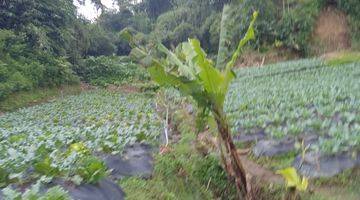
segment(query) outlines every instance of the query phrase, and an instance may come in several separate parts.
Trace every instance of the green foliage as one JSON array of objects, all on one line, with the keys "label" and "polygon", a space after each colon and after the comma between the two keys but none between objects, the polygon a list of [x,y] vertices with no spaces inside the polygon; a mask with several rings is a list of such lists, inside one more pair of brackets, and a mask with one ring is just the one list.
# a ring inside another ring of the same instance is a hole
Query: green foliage
[{"label": "green foliage", "polygon": [[352,43],[352,47],[355,49],[360,50],[360,15],[359,11],[360,9],[360,5],[358,1],[356,0],[337,0],[337,7],[344,11],[347,14],[349,23],[351,28],[351,34],[353,42]]},{"label": "green foliage", "polygon": [[310,150],[319,151],[329,154],[358,149],[360,141],[359,134],[359,127],[360,119],[357,114],[359,110],[359,89],[358,78],[359,68],[357,63],[350,63],[332,67],[324,66],[323,61],[319,59],[303,60],[274,64],[261,68],[244,69],[237,71],[238,78],[234,82],[230,89],[226,99],[225,110],[229,117],[234,132],[241,130],[242,134],[252,134],[257,133],[263,129],[269,138],[297,137],[306,134],[312,134],[319,135],[319,141],[315,144],[311,145]]},{"label": "green foliage", "polygon": [[113,11],[103,12],[99,18],[98,20],[100,25],[104,28],[109,31],[115,32],[119,32],[120,31],[126,27],[130,25],[131,21],[130,20],[132,19],[133,15],[131,11],[127,9],[123,8],[118,12]]},{"label": "green foliage", "polygon": [[[161,124],[155,112],[152,99],[145,95],[124,95],[120,93],[112,93],[104,91],[96,91],[64,98],[50,103],[19,110],[0,117],[0,157],[1,161],[0,168],[0,182],[3,187],[12,182],[23,183],[43,175],[78,180],[85,182],[94,183],[105,176],[106,168],[103,163],[92,155],[96,152],[121,153],[124,146],[137,141],[139,135],[143,135],[150,143],[155,143],[155,139],[162,130]],[[29,172],[29,168],[35,169]]]},{"label": "green foliage", "polygon": [[[180,34],[192,35],[196,35],[195,30],[190,23],[192,19],[191,19],[188,14],[187,8],[183,7],[178,8],[165,13],[158,17],[157,20],[154,31],[152,34],[156,41],[159,41],[167,46],[175,46],[184,41],[183,39],[188,39]],[[178,33],[175,31],[180,31],[183,33]]]},{"label": "green foliage", "polygon": [[0,169],[0,187],[2,187],[6,186],[9,182],[9,174],[5,169],[1,168]]},{"label": "green foliage", "polygon": [[188,115],[185,111],[176,111],[172,117],[180,132],[182,137],[178,143],[171,146],[171,151],[165,154],[156,156],[154,173],[152,179],[148,180],[143,180],[139,178],[130,178],[119,181],[121,185],[130,200],[161,199],[211,199],[217,198],[222,199],[235,199],[236,195],[236,191],[233,185],[229,183],[225,172],[219,163],[218,158],[213,155],[203,156],[198,153],[194,148],[189,147],[189,143],[195,140],[196,135],[193,128],[193,117]]},{"label": "green foliage", "polygon": [[58,168],[52,166],[52,164],[53,160],[48,156],[44,156],[46,157],[40,157],[40,159],[34,163],[34,168],[36,172],[42,175],[48,176],[52,176],[51,177],[59,175],[60,172]]},{"label": "green foliage", "polygon": [[81,89],[79,85],[64,85],[60,87],[44,88],[42,88],[34,89],[30,91],[24,91],[18,92],[11,94],[6,98],[4,100],[0,101],[0,111],[4,112],[13,111],[19,108],[36,104],[48,101],[54,99],[55,97],[59,97],[64,96],[77,94],[81,92]]},{"label": "green foliage", "polygon": [[196,30],[191,24],[184,22],[186,23],[182,23],[177,26],[169,37],[170,37],[173,44],[178,44],[184,41],[186,41],[187,38],[191,38],[195,37]]},{"label": "green foliage", "polygon": [[290,9],[286,9],[282,11],[282,17],[278,22],[277,35],[277,39],[282,42],[285,46],[298,52],[304,55],[309,54],[310,39],[311,35],[317,15],[324,6],[324,0],[307,0],[300,2],[294,4]]},{"label": "green foliage", "polygon": [[48,189],[44,194],[40,190],[41,184],[42,183],[38,182],[37,183],[32,186],[32,187],[28,189],[22,194],[19,192],[10,188],[7,188],[3,189],[4,198],[7,200],[57,200],[69,200],[71,199],[67,192],[62,188],[60,186],[56,186]]},{"label": "green foliage", "polygon": [[281,174],[286,181],[286,187],[291,188],[295,188],[295,189],[300,191],[304,191],[307,189],[308,185],[308,180],[306,177],[302,177],[302,179],[298,174],[295,168],[291,167],[287,168],[280,170],[277,171],[278,174]]},{"label": "green foliage", "polygon": [[131,27],[137,31],[142,32],[140,33],[149,34],[152,29],[152,21],[143,13],[138,13],[131,18],[131,22],[130,27]]},{"label": "green foliage", "polygon": [[[213,62],[207,58],[207,55],[201,47],[199,41],[195,39],[190,39],[186,42],[178,46],[175,52],[171,52],[164,46],[161,43],[157,45],[157,49],[162,53],[166,55],[165,59],[150,58],[148,61],[150,66],[149,71],[152,79],[162,86],[174,87],[185,95],[190,96],[196,101],[200,109],[209,110],[216,119],[218,126],[219,133],[223,139],[222,141],[227,148],[227,152],[234,151],[228,147],[233,146],[230,130],[226,128],[228,126],[223,113],[223,106],[225,98],[230,82],[235,76],[232,70],[241,52],[242,47],[250,40],[255,38],[253,26],[258,14],[255,10],[253,14],[248,30],[243,39],[241,39],[237,48],[225,68],[222,72],[215,68]],[[237,191],[239,191],[239,196],[246,196],[247,188],[245,174],[242,170],[239,175],[235,177],[238,184],[241,177],[245,178],[242,182],[242,185],[237,185]],[[135,56],[140,60],[147,60],[148,56],[141,47],[136,47],[133,51]],[[232,163],[233,170],[240,170],[240,163]],[[131,39],[128,32],[124,32],[123,36]],[[231,160],[240,159],[232,154],[231,154]],[[227,12],[227,6],[225,6],[223,13]],[[223,59],[220,54],[217,59]],[[231,176],[227,170],[229,176]]]},{"label": "green foliage", "polygon": [[142,67],[138,65],[132,63],[129,59],[125,57],[111,56],[101,56],[97,57],[90,57],[84,60],[84,62],[81,66],[77,66],[75,69],[78,75],[82,77],[84,81],[88,82],[92,84],[102,86],[106,86],[110,84],[114,84],[119,85],[126,82],[145,81],[149,79],[149,76],[146,70]]},{"label": "green foliage", "polygon": [[51,0],[47,1],[43,0],[36,1],[28,0],[16,0],[10,1],[3,2],[0,6],[0,29],[6,29],[20,31],[26,35],[25,41],[34,49],[43,49],[51,53],[53,53],[59,56],[65,56],[68,44],[69,44],[73,41],[71,37],[70,29],[76,18],[76,8],[71,0]]},{"label": "green foliage", "polygon": [[106,177],[107,173],[107,168],[104,162],[93,156],[84,156],[77,161],[78,166],[76,170],[76,174],[80,176],[86,183],[90,183],[91,184],[96,183],[105,177]]},{"label": "green foliage", "polygon": [[332,66],[339,66],[345,64],[357,62],[359,63],[360,61],[360,52],[342,52],[344,53],[340,53],[334,57],[326,59],[326,64]]},{"label": "green foliage", "polygon": [[105,31],[104,29],[97,25],[91,25],[89,29],[90,36],[89,34],[90,45],[87,51],[87,55],[92,56],[96,56],[105,55],[110,56],[108,55],[113,55],[115,51],[115,46],[113,43],[113,39],[110,34]]},{"label": "green foliage", "polygon": [[[259,11],[259,16],[257,22],[254,26],[254,31],[256,32],[257,36],[253,43],[253,47],[259,47],[267,43],[271,43],[274,39],[274,26],[276,18],[276,9],[274,4],[272,1],[250,0],[245,0],[243,1],[234,1],[230,7],[226,8],[227,10],[223,12],[223,17],[221,23],[221,32],[219,38],[220,39],[219,44],[218,54],[225,59],[231,57],[232,53],[236,48],[237,43],[232,42],[242,37],[246,33],[247,29],[247,25],[252,20],[251,15],[254,10]],[[222,60],[217,63],[218,67],[223,68],[225,64],[226,60]]]},{"label": "green foliage", "polygon": [[221,14],[216,12],[214,12],[209,16],[201,26],[199,36],[201,43],[205,49],[211,53],[216,53],[218,50],[220,34]]},{"label": "green foliage", "polygon": [[201,184],[205,185],[209,185],[209,189],[213,192],[215,196],[221,197],[221,199],[236,199],[236,190],[234,186],[230,183],[229,182],[226,173],[223,169],[221,165],[219,165],[219,161],[217,157],[214,157],[213,155],[209,155],[204,158],[200,159],[196,162],[197,165],[193,172],[193,176],[201,182]]},{"label": "green foliage", "polygon": [[44,51],[31,51],[31,49],[25,41],[25,38],[21,35],[16,35],[14,31],[0,29],[0,79],[0,100],[2,100],[12,93],[20,91],[29,90],[38,87],[56,86],[64,84],[71,84],[79,82],[77,78],[72,72],[70,63],[63,58],[60,57],[56,58],[52,55]]},{"label": "green foliage", "polygon": [[[222,72],[215,68],[212,61],[206,58],[206,55],[200,46],[200,41],[191,38],[187,43],[182,43],[177,49],[176,53],[172,53],[161,44],[158,45],[158,50],[162,52],[167,56],[165,61],[162,63],[156,59],[152,59],[149,70],[152,77],[156,82],[163,86],[171,86],[177,88],[183,93],[191,96],[198,102],[199,106],[211,109],[214,107],[222,108],[229,84],[234,75],[231,69],[239,55],[242,47],[246,44],[246,42],[254,38],[253,24],[257,16],[256,11],[253,15],[253,19],[245,36],[240,42],[237,49],[230,60],[227,64],[225,70]],[[178,75],[168,71],[167,63],[177,68]],[[140,49],[135,49],[139,58],[147,55]],[[217,59],[222,59],[220,55]],[[226,7],[223,12],[226,12]]]}]

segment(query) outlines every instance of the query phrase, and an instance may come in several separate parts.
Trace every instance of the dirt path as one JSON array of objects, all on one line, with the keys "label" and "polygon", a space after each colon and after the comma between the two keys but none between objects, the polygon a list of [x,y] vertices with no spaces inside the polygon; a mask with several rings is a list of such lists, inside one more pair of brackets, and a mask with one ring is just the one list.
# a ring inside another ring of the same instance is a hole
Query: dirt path
[{"label": "dirt path", "polygon": [[121,86],[114,85],[110,85],[106,87],[107,90],[112,92],[116,92],[131,93],[137,93],[141,92],[139,88],[135,86],[129,85],[119,85]]},{"label": "dirt path", "polygon": [[262,182],[271,183],[275,183],[279,184],[283,183],[283,180],[281,176],[276,174],[272,171],[250,160],[245,156],[244,155],[240,157],[246,170],[251,176],[256,177],[256,179]]}]

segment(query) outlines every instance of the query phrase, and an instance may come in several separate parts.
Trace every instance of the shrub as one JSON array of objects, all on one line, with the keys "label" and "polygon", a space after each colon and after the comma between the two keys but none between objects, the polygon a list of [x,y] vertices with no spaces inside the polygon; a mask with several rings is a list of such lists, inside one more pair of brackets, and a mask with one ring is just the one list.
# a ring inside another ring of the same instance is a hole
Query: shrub
[{"label": "shrub", "polygon": [[178,44],[182,42],[187,40],[187,38],[191,37],[195,37],[196,30],[194,28],[191,24],[184,22],[180,24],[174,29],[175,30],[171,33],[170,37],[173,44]]},{"label": "shrub", "polygon": [[32,89],[36,87],[46,87],[57,86],[63,84],[73,84],[78,82],[78,78],[73,73],[71,69],[71,64],[64,58],[60,57],[56,57],[48,52],[44,51],[36,50],[31,49],[25,41],[23,35],[17,35],[14,31],[0,29],[0,100],[6,98],[9,94],[20,91]]},{"label": "shrub", "polygon": [[135,81],[139,80],[141,81],[149,79],[148,75],[145,69],[137,65],[132,63],[127,57],[111,56],[101,56],[97,57],[90,57],[84,60],[84,64],[75,68],[76,73],[83,78],[83,80],[92,84],[101,86],[105,86],[109,84],[121,84],[126,81]]},{"label": "shrub", "polygon": [[217,53],[219,44],[220,29],[221,15],[218,13],[214,12],[207,18],[203,24],[200,29],[200,33],[199,34],[201,42],[206,49],[211,53],[213,54]]},{"label": "shrub", "polygon": [[[250,43],[253,48],[258,48],[269,43],[273,43],[275,36],[274,25],[277,19],[277,14],[275,5],[272,1],[252,0],[245,0],[240,2],[235,0],[231,5],[228,15],[230,16],[224,23],[226,27],[226,32],[220,34],[224,34],[224,44],[219,44],[225,47],[219,54],[221,54],[221,57],[229,59],[232,53],[236,48],[238,44],[230,41],[236,41],[240,38],[243,37],[247,30],[248,25],[251,20],[251,14],[255,11],[259,11],[259,17],[255,26],[254,25],[254,30],[257,35],[256,39]],[[214,42],[217,38],[211,38]],[[220,24],[219,20],[216,24]],[[217,37],[219,35],[214,35]]]},{"label": "shrub", "polygon": [[[175,32],[175,29],[183,31],[193,31],[193,29],[188,27],[190,26],[191,20],[188,13],[187,8],[183,7],[179,8],[165,13],[159,16],[156,23],[154,32],[153,33],[153,37],[157,40],[161,41],[163,43],[167,46],[176,46],[181,38],[177,36],[179,36],[180,35]],[[179,38],[174,38],[177,37]]]},{"label": "shrub", "polygon": [[283,15],[278,23],[277,32],[277,37],[283,44],[286,47],[296,51],[303,55],[308,54],[309,46],[309,40],[312,32],[316,17],[324,5],[324,0],[317,0],[315,1],[306,1],[297,3],[293,5],[290,9],[283,11]]},{"label": "shrub", "polygon": [[351,28],[351,31],[353,46],[356,49],[360,49],[360,14],[359,9],[360,11],[360,5],[359,1],[355,0],[337,0],[338,7],[345,12],[348,16],[349,23]]}]

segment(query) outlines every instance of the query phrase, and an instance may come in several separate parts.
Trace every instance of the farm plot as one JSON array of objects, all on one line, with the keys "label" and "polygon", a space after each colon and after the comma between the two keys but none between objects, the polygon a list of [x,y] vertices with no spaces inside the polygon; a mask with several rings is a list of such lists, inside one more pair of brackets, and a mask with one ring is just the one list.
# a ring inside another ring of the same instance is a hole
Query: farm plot
[{"label": "farm plot", "polygon": [[122,153],[125,147],[129,144],[146,139],[151,142],[155,142],[155,138],[161,133],[161,129],[152,98],[143,94],[133,94],[125,95],[117,93],[111,93],[104,91],[96,91],[69,97],[46,104],[20,110],[16,112],[6,114],[0,117],[0,186],[3,187],[11,183],[21,185],[33,182],[42,177],[58,177],[64,180],[70,180],[78,184],[95,183],[102,180],[107,174],[107,168],[99,156],[103,154],[112,155]]},{"label": "farm plot", "polygon": [[352,163],[340,169],[327,173],[309,174],[310,168],[304,171],[305,174],[312,176],[332,175],[352,166],[360,164],[360,159],[357,153],[360,148],[360,63],[355,63],[337,66],[325,66],[321,60],[313,60],[304,60],[282,63],[261,68],[250,68],[237,71],[238,77],[232,85],[226,101],[226,111],[232,124],[234,134],[241,132],[240,136],[234,137],[241,141],[258,141],[253,148],[253,153],[257,156],[271,156],[296,150],[302,153],[301,164],[298,168],[303,167],[304,159],[308,158],[323,161],[335,160]]}]

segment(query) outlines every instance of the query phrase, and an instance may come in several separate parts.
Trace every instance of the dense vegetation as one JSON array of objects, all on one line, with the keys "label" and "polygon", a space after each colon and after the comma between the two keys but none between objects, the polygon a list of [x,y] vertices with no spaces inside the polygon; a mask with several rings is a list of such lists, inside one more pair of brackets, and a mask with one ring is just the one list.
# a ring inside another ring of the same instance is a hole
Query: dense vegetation
[{"label": "dense vegetation", "polygon": [[[6,114],[0,118],[1,154],[1,187],[15,183],[19,184],[38,180],[44,185],[44,178],[59,177],[76,182],[96,182],[107,176],[107,168],[97,156],[100,152],[107,153],[121,152],[124,145],[145,139],[149,142],[155,141],[162,131],[161,117],[155,111],[155,102],[159,102],[147,94],[136,94],[126,95],[101,91],[91,91],[79,95],[60,99],[54,102],[29,108]],[[225,109],[230,115],[231,126],[236,136],[238,130],[247,135],[254,134],[264,128],[268,138],[281,138],[285,136],[299,136],[305,133],[315,134],[323,138],[308,150],[333,154],[350,150],[356,152],[359,146],[359,119],[357,115],[359,107],[358,63],[331,66],[325,65],[320,59],[281,63],[260,68],[241,69],[236,71],[238,77],[231,86],[225,102]],[[128,199],[157,199],[161,197],[175,199],[176,194],[186,198],[202,197],[209,200],[215,196],[227,199],[235,197],[235,190],[227,184],[226,175],[217,161],[218,157],[214,153],[203,157],[189,145],[195,138],[195,122],[192,116],[182,110],[174,112],[173,120],[183,137],[168,154],[155,156],[156,165],[153,179],[147,181],[135,177],[125,179],[120,182],[128,194]],[[183,96],[168,90],[168,103],[178,107],[183,103]],[[283,165],[288,166],[294,158],[291,153]],[[96,163],[87,168],[89,162]],[[243,95],[237,95],[240,88]],[[281,168],[277,162],[275,169]],[[318,74],[327,74],[319,78]],[[36,188],[32,190],[38,195]],[[272,80],[270,85],[268,79]],[[12,189],[8,187],[5,191]]]},{"label": "dense vegetation", "polygon": [[[319,13],[335,9],[346,21],[345,39],[350,39],[350,50],[360,50],[360,0],[112,0],[119,9],[109,9],[99,0],[1,0],[0,5],[0,198],[19,200],[48,199],[70,199],[72,194],[69,189],[83,186],[98,187],[102,181],[110,180],[117,189],[123,188],[129,199],[236,199],[239,192],[258,199],[280,199],[285,193],[283,185],[253,182],[247,175],[253,175],[251,170],[241,167],[250,162],[255,169],[266,170],[274,177],[274,171],[293,166],[302,174],[301,167],[306,165],[308,171],[323,170],[321,162],[330,162],[328,168],[338,174],[336,178],[310,180],[311,192],[303,191],[299,197],[316,200],[334,198],[359,199],[360,173],[355,167],[359,165],[360,105],[360,53],[346,52],[325,55],[319,58],[308,58],[321,55],[314,47],[321,48],[315,36]],[[133,144],[147,146],[152,175],[148,181],[137,175],[133,177],[114,177],[105,156],[114,156],[122,162],[130,162],[126,156],[126,149]],[[242,55],[262,54],[263,60],[259,65],[263,66],[265,55],[274,52],[307,58],[259,67],[230,70],[239,64],[238,56]],[[80,15],[75,4],[93,3],[100,14],[95,20],[89,20]],[[268,157],[256,154],[254,149],[262,142],[269,147],[291,147]],[[324,184],[340,194],[330,196],[327,189],[316,187]],[[307,190],[308,178],[302,177],[306,184],[301,190]],[[182,94],[166,87],[172,86],[180,90]],[[300,168],[294,162],[300,159]]]},{"label": "dense vegetation", "polygon": [[[119,56],[128,55],[131,47],[118,35],[123,28],[131,28],[135,34],[136,40],[144,46],[158,40],[170,49],[190,37],[194,37],[200,40],[204,49],[212,55],[216,55],[219,41],[221,13],[222,8],[225,3],[231,3],[230,17],[227,23],[226,46],[220,53],[229,56],[236,46],[232,41],[241,37],[245,32],[250,19],[250,14],[257,9],[260,13],[258,21],[255,27],[257,35],[256,41],[252,42],[251,48],[261,51],[267,51],[274,48],[287,49],[301,55],[311,55],[310,46],[310,37],[316,17],[320,10],[328,5],[336,6],[347,14],[351,30],[353,47],[357,48],[359,32],[359,5],[356,0],[346,1],[341,0],[287,1],[274,0],[270,1],[250,0],[237,1],[225,0],[208,1],[180,0],[153,0],[133,1],[119,0],[114,2],[121,6],[121,10],[110,10],[105,7],[97,0],[92,1],[103,14],[93,23],[78,15],[72,0],[50,1],[10,1],[6,0],[0,6],[0,99],[6,98],[9,94],[39,87],[52,87],[67,84],[77,83],[81,80],[101,85],[118,84],[125,80],[143,78],[143,75],[134,75],[133,65],[126,59],[111,57],[114,55]],[[110,64],[115,62],[119,63],[110,67],[99,68],[99,61]],[[120,78],[107,74],[111,71],[116,73]],[[88,58],[92,57],[105,56],[100,58]]]}]

